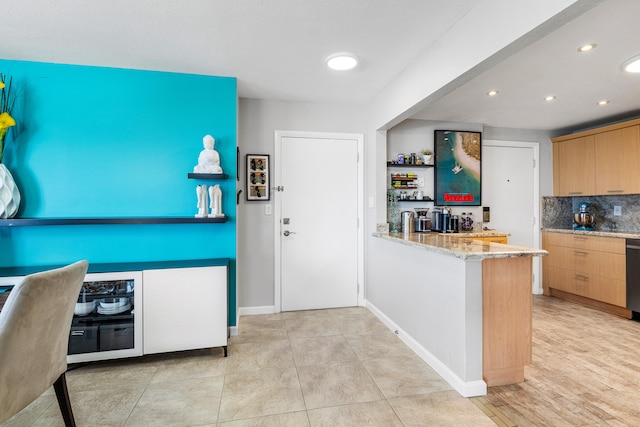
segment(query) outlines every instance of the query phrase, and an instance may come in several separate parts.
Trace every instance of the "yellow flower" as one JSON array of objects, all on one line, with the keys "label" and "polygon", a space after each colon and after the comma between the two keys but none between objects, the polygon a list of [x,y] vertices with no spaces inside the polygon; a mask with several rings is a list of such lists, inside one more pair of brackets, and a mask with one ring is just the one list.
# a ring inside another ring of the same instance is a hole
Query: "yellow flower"
[{"label": "yellow flower", "polygon": [[0,114],[0,129],[6,129],[12,126],[15,126],[16,124],[15,120],[6,112],[4,112]]},{"label": "yellow flower", "polygon": [[0,80],[0,89],[3,89],[5,86],[4,82],[1,82]]}]

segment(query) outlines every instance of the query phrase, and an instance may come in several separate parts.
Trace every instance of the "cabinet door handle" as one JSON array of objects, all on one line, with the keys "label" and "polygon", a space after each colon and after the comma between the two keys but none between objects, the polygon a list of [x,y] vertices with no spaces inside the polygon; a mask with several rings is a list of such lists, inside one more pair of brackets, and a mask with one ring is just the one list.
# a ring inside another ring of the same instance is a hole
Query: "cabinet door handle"
[{"label": "cabinet door handle", "polygon": [[587,276],[576,274],[575,277],[580,280],[587,281],[588,281],[589,277]]},{"label": "cabinet door handle", "polygon": [[574,195],[578,195],[583,193],[580,191],[578,192],[569,192],[569,194]]},{"label": "cabinet door handle", "polygon": [[588,238],[585,236],[574,236],[574,239],[582,240],[586,240]]},{"label": "cabinet door handle", "polygon": [[588,252],[576,251],[574,251],[574,254],[579,255],[588,255]]},{"label": "cabinet door handle", "polygon": [[626,190],[620,189],[622,190],[607,190],[608,193],[621,193],[625,191]]}]

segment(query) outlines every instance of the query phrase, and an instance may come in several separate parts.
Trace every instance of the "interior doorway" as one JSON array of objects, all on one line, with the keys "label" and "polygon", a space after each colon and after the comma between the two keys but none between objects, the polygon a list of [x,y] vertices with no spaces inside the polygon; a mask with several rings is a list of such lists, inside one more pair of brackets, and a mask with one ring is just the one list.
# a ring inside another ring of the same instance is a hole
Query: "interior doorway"
[{"label": "interior doorway", "polygon": [[356,134],[344,134],[276,131],[275,137],[274,176],[274,206],[275,276],[274,280],[275,312],[363,305],[362,278],[364,273],[363,250],[363,171],[362,163],[363,136]]}]

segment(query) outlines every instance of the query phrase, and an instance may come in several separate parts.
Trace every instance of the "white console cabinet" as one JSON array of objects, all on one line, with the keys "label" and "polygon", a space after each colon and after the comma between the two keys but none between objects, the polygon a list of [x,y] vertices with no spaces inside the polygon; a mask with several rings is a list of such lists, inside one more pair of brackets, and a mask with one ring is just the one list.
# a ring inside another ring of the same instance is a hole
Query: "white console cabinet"
[{"label": "white console cabinet", "polygon": [[[68,363],[76,363],[138,356],[157,353],[217,347],[222,347],[227,357],[228,319],[228,258],[216,259],[109,264],[90,264],[77,304],[70,331]],[[25,275],[54,268],[55,266],[11,268],[0,269],[0,286],[5,285],[9,288],[20,282]]]},{"label": "white console cabinet", "polygon": [[224,347],[226,355],[227,337],[227,266],[143,270],[144,297],[143,302],[143,353],[148,354],[212,347]]}]

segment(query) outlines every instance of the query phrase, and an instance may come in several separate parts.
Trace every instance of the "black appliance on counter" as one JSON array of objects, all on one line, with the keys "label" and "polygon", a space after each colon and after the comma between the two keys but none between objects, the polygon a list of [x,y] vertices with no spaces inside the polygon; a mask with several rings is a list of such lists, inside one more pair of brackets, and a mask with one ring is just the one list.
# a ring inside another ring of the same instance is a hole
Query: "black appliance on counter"
[{"label": "black appliance on counter", "polygon": [[415,232],[431,232],[431,220],[428,216],[429,208],[415,208],[416,213],[415,222]]},{"label": "black appliance on counter", "polygon": [[[640,313],[640,239],[626,239],[626,302],[627,308],[637,313]],[[634,312],[634,317],[638,316]]]},{"label": "black appliance on counter", "polygon": [[436,208],[432,211],[431,226],[431,231],[436,231],[442,233],[459,233],[460,221],[458,215],[452,215],[450,208],[444,207],[446,208]]},{"label": "black appliance on counter", "polygon": [[432,212],[431,225],[431,230],[433,231],[440,232],[442,228],[442,209],[440,208],[434,208]]}]

